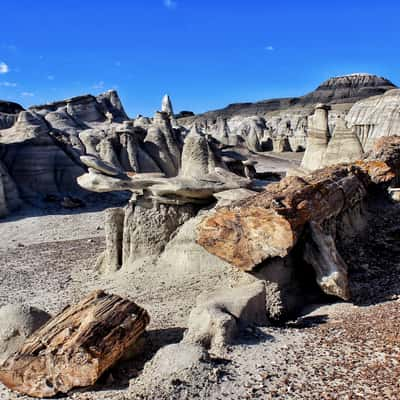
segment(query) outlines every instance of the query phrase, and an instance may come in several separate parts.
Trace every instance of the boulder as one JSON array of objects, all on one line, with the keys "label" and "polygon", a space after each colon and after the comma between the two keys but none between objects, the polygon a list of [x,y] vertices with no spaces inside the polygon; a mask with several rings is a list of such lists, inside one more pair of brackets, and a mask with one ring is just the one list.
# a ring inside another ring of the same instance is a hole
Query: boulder
[{"label": "boulder", "polygon": [[267,323],[266,296],[265,284],[262,281],[241,287],[221,289],[214,293],[206,293],[200,296],[197,300],[197,306],[191,311],[188,323],[188,328],[184,338],[184,342],[191,343],[198,343],[215,353],[222,349],[226,345],[232,343],[238,333],[239,328],[243,328],[250,326],[264,325]]},{"label": "boulder", "polygon": [[35,331],[45,324],[51,317],[49,314],[44,311],[38,309],[24,304],[9,304],[0,308],[0,364],[2,364],[5,360],[19,349],[28,337],[32,335]]}]

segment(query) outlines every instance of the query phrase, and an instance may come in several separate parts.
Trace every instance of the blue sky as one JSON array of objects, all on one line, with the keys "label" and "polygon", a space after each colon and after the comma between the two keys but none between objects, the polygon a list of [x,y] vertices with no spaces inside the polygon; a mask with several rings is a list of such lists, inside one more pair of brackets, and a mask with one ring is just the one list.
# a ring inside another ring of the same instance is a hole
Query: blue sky
[{"label": "blue sky", "polygon": [[176,111],[189,110],[199,112],[222,107],[232,102],[253,101],[269,98],[301,95],[312,90],[327,77],[356,72],[368,72],[387,77],[400,85],[400,24],[400,1],[296,1],[158,0],[105,0],[33,1],[2,1],[0,32],[0,99],[12,100],[27,106],[87,93],[97,94],[111,88],[117,88],[128,113],[133,116],[139,113],[149,115],[159,108],[162,95],[167,92],[171,95]]}]

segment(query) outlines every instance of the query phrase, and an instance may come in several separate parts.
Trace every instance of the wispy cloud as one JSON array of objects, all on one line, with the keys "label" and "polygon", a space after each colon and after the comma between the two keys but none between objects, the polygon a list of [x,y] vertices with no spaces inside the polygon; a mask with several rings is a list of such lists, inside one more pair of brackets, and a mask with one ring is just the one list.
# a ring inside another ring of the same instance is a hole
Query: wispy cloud
[{"label": "wispy cloud", "polygon": [[264,49],[267,51],[274,51],[275,49],[273,46],[269,45],[270,46],[266,46]]},{"label": "wispy cloud", "polygon": [[9,44],[4,44],[4,42],[1,46],[1,48],[14,53],[17,51],[17,47],[15,45]]},{"label": "wispy cloud", "polygon": [[0,82],[0,86],[7,87],[16,87],[17,85],[16,83],[12,82],[4,81],[6,82]]},{"label": "wispy cloud", "polygon": [[47,79],[51,81],[53,81],[55,79],[54,75],[48,75]]},{"label": "wispy cloud", "polygon": [[34,93],[30,92],[22,92],[21,95],[23,97],[34,97],[35,95]]},{"label": "wispy cloud", "polygon": [[105,82],[104,81],[100,81],[96,83],[92,86],[92,89],[103,89],[104,87]]},{"label": "wispy cloud", "polygon": [[165,7],[169,9],[175,9],[177,6],[177,2],[173,0],[163,0],[164,4]]},{"label": "wispy cloud", "polygon": [[9,72],[9,66],[4,62],[0,62],[0,74],[5,74]]}]

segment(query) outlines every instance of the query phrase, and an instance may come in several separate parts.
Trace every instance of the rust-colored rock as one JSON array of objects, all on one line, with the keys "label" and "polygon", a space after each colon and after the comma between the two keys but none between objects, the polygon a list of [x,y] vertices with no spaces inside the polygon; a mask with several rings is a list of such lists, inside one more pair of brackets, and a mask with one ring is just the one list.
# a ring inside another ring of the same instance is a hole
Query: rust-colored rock
[{"label": "rust-colored rock", "polygon": [[129,300],[99,290],[93,292],[78,304],[67,308],[28,338],[20,350],[6,360],[0,367],[0,381],[11,389],[35,397],[51,397],[59,393],[66,393],[73,388],[90,386],[96,382],[103,372],[116,363],[128,348],[132,346],[140,336],[149,322],[149,317],[146,311]]},{"label": "rust-colored rock", "polygon": [[[303,177],[290,176],[275,184],[269,185],[264,192],[219,209],[201,222],[198,231],[197,242],[208,251],[245,271],[251,271],[262,262],[277,256],[284,257],[288,255],[302,234],[305,227],[313,223],[319,260],[330,263],[330,268],[319,268],[320,285],[326,292],[346,299],[349,295],[347,286],[345,266],[334,249],[334,239],[328,236],[322,238],[321,227],[324,222],[336,217],[360,204],[367,195],[369,185],[388,183],[395,178],[400,166],[400,137],[391,137],[386,142],[382,140],[378,142],[375,149],[369,158],[352,164],[341,164],[325,168]],[[334,269],[338,278],[333,279],[333,273]],[[318,243],[323,244],[319,249]]]}]

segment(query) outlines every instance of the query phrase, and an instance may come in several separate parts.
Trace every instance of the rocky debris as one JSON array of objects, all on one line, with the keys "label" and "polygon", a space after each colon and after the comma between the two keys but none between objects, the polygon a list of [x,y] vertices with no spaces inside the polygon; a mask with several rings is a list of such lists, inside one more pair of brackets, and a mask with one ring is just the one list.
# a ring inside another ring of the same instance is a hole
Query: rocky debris
[{"label": "rocky debris", "polygon": [[129,347],[140,337],[149,321],[149,317],[146,311],[130,301],[115,295],[109,295],[101,291],[95,291],[89,295],[76,305],[67,308],[28,338],[17,352],[9,357],[0,367],[0,381],[13,390],[35,397],[52,397],[59,393],[66,393],[73,388],[93,385],[98,379],[102,373],[118,361]]},{"label": "rocky debris", "polygon": [[261,264],[276,257],[284,258],[288,256],[302,237],[305,243],[310,239],[305,228],[310,225],[313,245],[319,256],[314,251],[309,258],[315,260],[312,264],[316,270],[320,286],[325,293],[349,299],[347,269],[337,252],[335,243],[350,237],[365,228],[363,213],[363,202],[367,198],[369,187],[378,184],[386,185],[395,178],[399,170],[399,137],[394,140],[384,141],[377,146],[369,161],[359,162],[355,165],[348,164],[325,168],[303,178],[287,177],[277,184],[270,184],[263,193],[221,208],[204,219],[199,226],[197,242],[210,252],[245,271],[252,271]]},{"label": "rocky debris", "polygon": [[265,284],[260,281],[249,285],[228,289],[221,289],[214,293],[206,293],[200,296],[197,300],[197,306],[191,311],[188,323],[188,328],[184,338],[184,343],[198,343],[210,350],[214,354],[218,354],[228,344],[233,343],[238,333],[238,329],[243,329],[249,326],[261,326],[267,324],[266,295]]},{"label": "rocky debris", "polygon": [[38,309],[24,304],[8,304],[0,308],[0,364],[4,362],[7,358],[17,351],[27,338],[43,325],[52,317],[44,311]]}]

